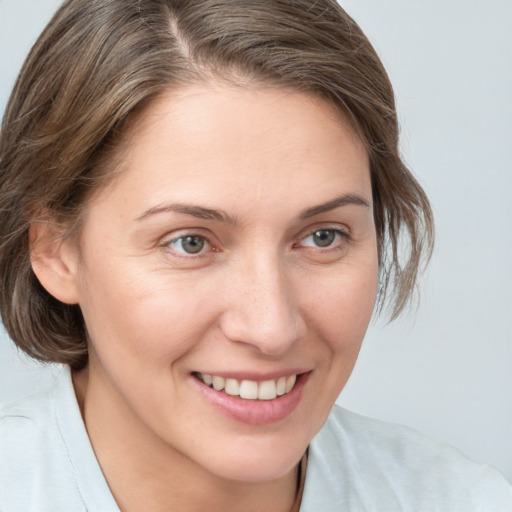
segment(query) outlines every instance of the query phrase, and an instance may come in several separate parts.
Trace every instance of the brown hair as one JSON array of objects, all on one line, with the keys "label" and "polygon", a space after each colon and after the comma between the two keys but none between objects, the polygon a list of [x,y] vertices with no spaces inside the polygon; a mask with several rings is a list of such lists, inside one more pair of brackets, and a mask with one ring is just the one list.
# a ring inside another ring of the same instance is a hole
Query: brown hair
[{"label": "brown hair", "polygon": [[0,141],[0,297],[3,322],[14,342],[31,356],[41,360],[66,363],[78,370],[87,364],[87,332],[78,306],[63,304],[46,292],[31,270],[28,227],[43,211],[74,230],[89,196],[109,179],[108,157],[125,130],[128,121],[158,95],[171,88],[214,78],[245,83],[261,82],[319,95],[335,104],[350,121],[367,148],[370,161],[380,266],[379,311],[388,295],[392,319],[402,311],[411,298],[423,256],[429,256],[433,245],[433,216],[426,195],[401,160],[398,149],[398,128],[392,87],[377,54],[355,22],[342,9],[335,0],[109,0],[68,0],[61,6],[30,52],[16,83],[4,117]]}]

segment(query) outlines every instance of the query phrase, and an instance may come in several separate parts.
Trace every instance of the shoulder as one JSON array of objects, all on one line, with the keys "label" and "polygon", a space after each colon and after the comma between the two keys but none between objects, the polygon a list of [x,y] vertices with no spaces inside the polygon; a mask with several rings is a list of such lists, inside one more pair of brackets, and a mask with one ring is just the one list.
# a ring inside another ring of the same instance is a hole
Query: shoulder
[{"label": "shoulder", "polygon": [[11,465],[15,461],[8,456],[18,452],[25,458],[36,455],[37,448],[41,446],[40,442],[45,433],[52,431],[51,425],[55,415],[55,409],[52,394],[53,386],[33,395],[19,399],[11,403],[0,405],[0,446],[2,459]]},{"label": "shoulder", "polygon": [[56,391],[62,386],[72,386],[68,368],[58,372],[52,386],[36,394],[0,407],[0,510],[31,510],[78,511],[85,510],[81,502],[64,442],[62,437],[57,419],[58,402],[56,398]]},{"label": "shoulder", "polygon": [[[433,441],[409,428],[365,417],[335,406],[323,428],[312,442],[306,482],[305,496],[316,502],[315,507],[329,507],[334,503],[345,506],[349,510],[405,510],[480,511],[497,512],[512,511],[512,490],[502,475],[493,468],[472,462],[451,446]],[[322,503],[312,496],[320,494],[327,496]],[[324,488],[326,493],[318,493],[318,488]],[[305,507],[304,511],[315,509]]]}]

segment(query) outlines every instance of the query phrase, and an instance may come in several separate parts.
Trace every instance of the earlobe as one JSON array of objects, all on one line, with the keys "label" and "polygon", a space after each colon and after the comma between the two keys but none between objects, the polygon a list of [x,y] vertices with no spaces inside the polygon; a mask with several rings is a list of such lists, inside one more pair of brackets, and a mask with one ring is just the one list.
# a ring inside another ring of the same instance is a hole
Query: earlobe
[{"label": "earlobe", "polygon": [[41,285],[54,297],[63,303],[76,304],[80,301],[77,286],[77,251],[71,242],[63,239],[59,230],[50,221],[37,221],[31,224],[29,232],[30,256],[32,268]]}]

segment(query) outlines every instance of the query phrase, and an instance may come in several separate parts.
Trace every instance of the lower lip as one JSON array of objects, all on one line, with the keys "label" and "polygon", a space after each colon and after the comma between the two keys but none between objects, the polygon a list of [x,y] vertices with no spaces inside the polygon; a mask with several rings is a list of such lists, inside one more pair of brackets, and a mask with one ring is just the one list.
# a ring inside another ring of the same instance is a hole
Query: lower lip
[{"label": "lower lip", "polygon": [[299,376],[292,390],[285,395],[279,396],[272,400],[253,400],[243,399],[238,396],[231,396],[222,391],[217,391],[203,383],[195,377],[190,376],[199,388],[205,398],[214,406],[219,409],[225,414],[236,421],[252,425],[265,425],[275,423],[283,420],[294,411],[301,399],[303,390],[310,376],[310,372]]}]

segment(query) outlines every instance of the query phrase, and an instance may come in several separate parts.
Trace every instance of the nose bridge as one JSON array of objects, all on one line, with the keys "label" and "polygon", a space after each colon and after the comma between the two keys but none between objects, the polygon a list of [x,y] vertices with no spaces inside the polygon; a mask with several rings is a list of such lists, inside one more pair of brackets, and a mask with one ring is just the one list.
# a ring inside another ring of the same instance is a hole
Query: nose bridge
[{"label": "nose bridge", "polygon": [[303,323],[300,317],[297,301],[291,277],[277,251],[267,250],[259,250],[241,259],[233,276],[232,287],[232,294],[224,325],[225,335],[232,340],[253,345],[263,352],[269,354],[278,354],[284,352],[292,344],[303,335]]}]

